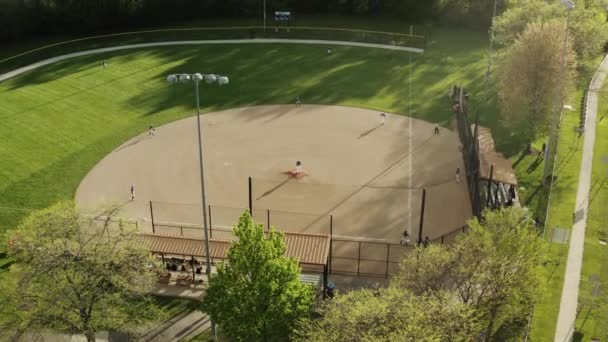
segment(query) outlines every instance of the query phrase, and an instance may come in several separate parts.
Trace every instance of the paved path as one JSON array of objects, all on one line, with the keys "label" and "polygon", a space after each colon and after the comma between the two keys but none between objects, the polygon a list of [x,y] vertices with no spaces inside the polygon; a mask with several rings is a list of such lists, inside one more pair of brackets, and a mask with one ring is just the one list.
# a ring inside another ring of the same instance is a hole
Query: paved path
[{"label": "paved path", "polygon": [[352,46],[405,51],[421,53],[425,50],[422,49],[381,44],[377,44],[343,41],[313,40],[295,39],[235,39],[231,40],[204,40],[182,41],[175,41],[135,44],[96,49],[67,54],[43,60],[7,73],[0,75],[0,82],[37,68],[53,63],[75,57],[84,56],[98,53],[122,50],[163,46],[188,45],[223,44],[279,43],[323,45],[327,46],[331,45]]},{"label": "paved path", "polygon": [[564,342],[571,341],[573,336],[577,311],[579,287],[582,266],[588,203],[592,171],[598,102],[598,93],[608,73],[608,56],[606,56],[593,78],[590,85],[587,97],[587,119],[584,138],[583,154],[579,176],[579,182],[576,199],[575,215],[577,219],[574,223],[571,234],[565,277],[560,304],[560,308],[554,340],[556,342]]},{"label": "paved path", "polygon": [[141,341],[150,342],[176,342],[192,338],[210,329],[210,321],[208,316],[200,311],[196,310],[194,311],[181,313],[159,325],[155,328],[149,331],[140,338]]}]

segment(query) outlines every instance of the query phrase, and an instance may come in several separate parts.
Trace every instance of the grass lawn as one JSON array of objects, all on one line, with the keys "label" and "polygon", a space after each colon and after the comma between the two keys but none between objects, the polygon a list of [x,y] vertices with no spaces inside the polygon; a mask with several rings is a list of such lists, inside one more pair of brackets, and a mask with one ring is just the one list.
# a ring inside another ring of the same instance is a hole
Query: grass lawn
[{"label": "grass lawn", "polygon": [[603,341],[608,340],[608,245],[601,244],[599,240],[608,241],[608,229],[606,225],[608,218],[608,212],[605,207],[608,202],[608,166],[607,162],[608,150],[608,119],[605,115],[608,111],[608,83],[605,83],[599,97],[598,114],[592,176],[592,183],[590,193],[590,204],[587,222],[579,299],[579,313],[576,323],[575,341],[589,341],[593,338]]},{"label": "grass lawn", "polygon": [[[225,87],[202,86],[201,109],[207,111],[238,106],[273,103],[292,103],[297,95],[306,103],[349,105],[407,114],[408,104],[408,52],[348,47],[337,48],[331,57],[326,57],[324,46],[278,44],[252,45],[189,46],[122,51],[73,59],[57,63],[0,83],[0,136],[4,137],[0,150],[0,232],[16,224],[27,212],[10,208],[44,208],[62,199],[71,199],[81,179],[102,158],[127,139],[145,130],[151,122],[156,126],[194,114],[194,98],[191,85],[170,86],[164,79],[168,73],[188,71],[217,72],[231,76],[231,84]],[[473,95],[480,94],[485,67],[486,34],[451,30],[435,32],[424,55],[413,55],[413,107],[415,116],[447,125],[452,117],[447,100],[447,89],[454,83],[464,84]],[[482,122],[491,126],[496,124],[495,110],[482,114]],[[108,60],[109,68],[103,71],[99,63],[103,59]]]},{"label": "grass lawn", "polygon": [[[580,165],[582,142],[574,132],[574,128],[579,126],[580,114],[577,110],[572,112],[564,112],[561,125],[556,169],[555,173],[556,177],[551,198],[551,203],[545,236],[549,238],[552,228],[561,228],[569,231],[572,227],[572,215],[575,205],[575,201]],[[537,302],[532,322],[531,341],[548,341],[553,340],[561,296],[568,250],[568,244],[561,244],[551,243],[547,257],[548,261],[544,269],[543,277],[545,282],[541,291],[542,295]],[[535,157],[527,157],[517,167],[518,180],[526,189],[524,194],[531,205],[531,209],[546,210],[546,202],[547,194],[542,188],[540,184],[542,178],[544,163],[540,164],[535,170],[528,173],[529,167],[534,164]],[[544,212],[540,211],[538,215],[544,220]],[[581,99],[582,92],[578,92],[576,99]],[[543,141],[539,141],[537,148],[541,147]]]},{"label": "grass lawn", "polygon": [[[593,74],[601,62],[601,58],[597,58],[587,63],[588,67],[580,72],[576,91],[570,96],[569,104],[577,110],[573,111],[564,111],[560,128],[560,133],[555,172],[555,181],[551,197],[546,235],[548,239],[552,228],[560,228],[570,231],[572,227],[572,215],[574,211],[582,153],[583,138],[578,136],[573,130],[579,125],[583,98],[583,89],[587,88]],[[551,243],[543,276],[545,282],[541,290],[542,295],[537,301],[531,324],[530,341],[548,341],[553,340],[557,321],[569,246],[569,241],[565,244]],[[521,192],[523,200],[543,219],[546,206],[548,194],[540,185],[544,166],[542,162],[534,168],[536,157],[527,156],[519,160],[513,157],[520,186],[526,188]],[[543,140],[538,140],[535,147],[540,150]]]}]

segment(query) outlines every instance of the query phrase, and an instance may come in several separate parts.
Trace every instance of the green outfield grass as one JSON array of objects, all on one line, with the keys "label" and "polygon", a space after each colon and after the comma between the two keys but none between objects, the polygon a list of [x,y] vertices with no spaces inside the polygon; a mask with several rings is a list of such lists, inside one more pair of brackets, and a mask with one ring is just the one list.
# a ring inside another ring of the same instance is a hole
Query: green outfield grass
[{"label": "green outfield grass", "polygon": [[[333,56],[326,56],[325,46],[279,44],[251,45],[192,46],[130,50],[66,60],[0,83],[0,134],[3,140],[0,150],[0,231],[4,231],[18,222],[28,211],[9,209],[43,208],[59,200],[71,198],[81,179],[98,161],[127,139],[145,130],[151,122],[156,126],[194,114],[194,97],[192,85],[171,86],[164,80],[168,73],[188,71],[215,72],[230,75],[231,83],[226,87],[203,86],[201,92],[202,111],[249,105],[275,103],[293,103],[297,95],[306,103],[350,105],[407,114],[408,100],[409,54],[405,52],[351,47],[336,47]],[[452,118],[447,99],[447,90],[454,83],[464,84],[474,94],[480,94],[485,67],[486,34],[449,30],[437,32],[429,43],[429,50],[422,55],[413,55],[412,75],[414,116],[447,124]],[[482,114],[482,121],[492,125],[496,124],[495,110]],[[104,71],[99,64],[105,59],[110,65]]]}]

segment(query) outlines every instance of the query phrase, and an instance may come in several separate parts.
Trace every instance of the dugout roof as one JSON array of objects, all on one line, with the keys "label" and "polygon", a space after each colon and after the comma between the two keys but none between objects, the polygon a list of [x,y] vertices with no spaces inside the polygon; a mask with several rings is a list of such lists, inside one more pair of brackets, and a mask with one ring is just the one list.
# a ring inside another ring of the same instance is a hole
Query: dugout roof
[{"label": "dugout roof", "polygon": [[493,181],[508,184],[517,185],[517,181],[511,161],[502,154],[496,152],[495,145],[490,129],[479,125],[478,130],[480,162],[480,178],[488,180],[490,177],[490,169],[492,164],[494,167],[492,178]]},{"label": "dugout roof", "polygon": [[[284,238],[286,245],[286,256],[295,258],[300,264],[315,265],[326,265],[329,253],[330,243],[330,236],[318,234],[288,233],[284,232]],[[142,234],[143,239],[149,246],[149,250],[153,253],[171,255],[184,255],[196,257],[205,257],[204,240],[200,238],[153,234]],[[226,259],[228,249],[230,245],[230,240],[225,240],[209,239],[210,257],[216,259]]]}]

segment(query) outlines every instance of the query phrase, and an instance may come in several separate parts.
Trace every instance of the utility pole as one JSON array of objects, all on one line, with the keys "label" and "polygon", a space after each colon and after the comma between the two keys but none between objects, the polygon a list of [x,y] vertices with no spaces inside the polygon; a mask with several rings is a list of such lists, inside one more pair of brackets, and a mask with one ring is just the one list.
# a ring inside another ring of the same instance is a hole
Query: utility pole
[{"label": "utility pole", "polygon": [[488,100],[488,87],[489,79],[491,71],[492,58],[493,54],[494,30],[494,21],[496,16],[497,6],[497,0],[494,0],[490,34],[490,44],[488,56],[488,62],[487,69],[485,74],[484,83],[484,89],[486,101]]}]

